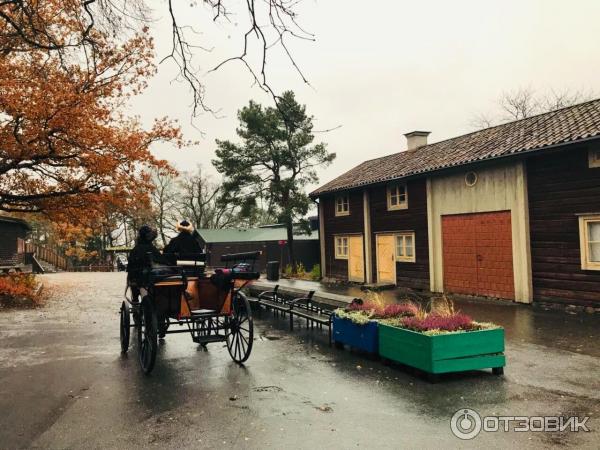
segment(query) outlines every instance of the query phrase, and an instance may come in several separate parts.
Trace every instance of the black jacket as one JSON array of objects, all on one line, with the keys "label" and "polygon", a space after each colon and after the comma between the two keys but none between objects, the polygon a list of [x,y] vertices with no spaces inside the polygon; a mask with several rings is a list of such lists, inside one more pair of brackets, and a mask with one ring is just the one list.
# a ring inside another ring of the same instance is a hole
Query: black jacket
[{"label": "black jacket", "polygon": [[138,240],[136,244],[129,254],[127,270],[128,274],[128,280],[134,281],[138,282],[141,278],[143,269],[152,267],[152,263],[164,263],[164,258],[156,247],[150,242]]},{"label": "black jacket", "polygon": [[164,254],[188,254],[193,253],[195,254],[203,252],[202,248],[198,240],[193,235],[186,231],[182,231],[167,244],[163,251]]}]

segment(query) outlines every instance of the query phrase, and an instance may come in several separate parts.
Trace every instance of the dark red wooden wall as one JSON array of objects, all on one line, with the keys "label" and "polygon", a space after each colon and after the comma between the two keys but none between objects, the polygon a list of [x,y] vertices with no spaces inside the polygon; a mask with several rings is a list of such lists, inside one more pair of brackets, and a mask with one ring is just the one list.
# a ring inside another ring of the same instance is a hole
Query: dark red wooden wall
[{"label": "dark red wooden wall", "polygon": [[428,290],[430,286],[429,277],[429,261],[428,236],[426,179],[422,178],[408,182],[408,209],[391,211],[387,211],[387,197],[386,186],[377,186],[369,188],[372,237],[372,264],[374,281],[376,281],[376,242],[375,233],[382,232],[411,231],[415,232],[415,263],[401,262],[396,262],[396,278],[398,286]]},{"label": "dark red wooden wall", "polygon": [[552,154],[545,154],[529,158],[527,164],[532,266],[534,301],[551,301],[582,305],[600,305],[600,271],[585,271],[581,269],[579,227],[577,214],[600,212],[600,168],[588,168],[587,147],[567,147],[562,151]]},{"label": "dark red wooden wall", "polygon": [[17,252],[17,238],[25,238],[27,234],[27,230],[23,225],[16,223],[0,221],[0,261],[7,261],[11,260]]},{"label": "dark red wooden wall", "polygon": [[[224,265],[221,261],[221,256],[225,254],[256,251],[263,251],[260,257],[255,263],[254,269],[262,272],[266,271],[267,262],[272,261],[279,261],[282,272],[290,263],[288,249],[288,243],[281,247],[277,241],[254,241],[252,242],[223,242],[207,244],[208,255],[207,264],[209,266],[218,267]],[[312,270],[314,264],[318,264],[320,259],[320,252],[318,239],[298,239],[294,241],[294,250],[295,258],[297,263],[302,263],[306,271]]]},{"label": "dark red wooden wall", "polygon": [[348,264],[347,260],[335,259],[334,244],[334,235],[339,234],[344,234],[363,233],[364,225],[363,202],[363,195],[362,191],[351,191],[349,194],[349,202],[350,214],[346,216],[335,216],[335,195],[330,195],[319,198],[323,206],[323,215],[325,247],[326,271],[326,277],[348,280]]}]

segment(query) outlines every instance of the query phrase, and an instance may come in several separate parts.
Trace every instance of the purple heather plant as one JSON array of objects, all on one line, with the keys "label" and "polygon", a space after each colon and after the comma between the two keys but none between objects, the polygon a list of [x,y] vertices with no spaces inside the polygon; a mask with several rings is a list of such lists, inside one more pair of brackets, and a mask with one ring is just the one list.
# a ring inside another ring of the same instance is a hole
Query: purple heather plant
[{"label": "purple heather plant", "polygon": [[446,331],[468,331],[478,329],[477,324],[473,322],[470,316],[460,313],[456,313],[451,315],[444,315],[430,314],[423,318],[413,317],[406,317],[402,319],[401,324],[405,328],[420,332],[435,330]]},{"label": "purple heather plant", "polygon": [[380,318],[385,319],[401,317],[409,317],[414,316],[418,314],[419,310],[418,306],[412,303],[402,303],[400,304],[393,304],[385,306],[382,310],[377,312],[377,317]]}]

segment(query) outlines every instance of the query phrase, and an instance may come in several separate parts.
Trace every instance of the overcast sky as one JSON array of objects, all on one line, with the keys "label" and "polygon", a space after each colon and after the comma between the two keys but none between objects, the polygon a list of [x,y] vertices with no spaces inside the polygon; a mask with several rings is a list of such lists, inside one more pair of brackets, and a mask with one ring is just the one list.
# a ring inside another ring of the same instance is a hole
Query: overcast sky
[{"label": "overcast sky", "polygon": [[[431,131],[430,143],[473,131],[472,120],[477,113],[493,114],[499,96],[505,91],[529,87],[539,92],[564,89],[592,91],[600,96],[600,40],[599,36],[600,0],[519,0],[389,1],[305,0],[298,9],[300,23],[317,37],[315,42],[291,42],[292,54],[312,85],[306,86],[279,50],[274,49],[268,66],[270,83],[277,92],[290,88],[314,117],[317,130],[341,126],[338,130],[316,136],[339,156],[328,169],[320,171],[321,183],[326,182],[365,160],[406,149],[403,133],[417,129]],[[166,115],[179,120],[188,139],[200,141],[194,148],[180,150],[157,146],[153,151],[183,171],[201,164],[210,172],[216,174],[209,161],[214,157],[215,139],[236,139],[237,110],[253,99],[269,104],[271,100],[257,87],[252,87],[252,79],[240,63],[233,62],[213,74],[206,71],[225,58],[239,54],[246,24],[244,15],[234,16],[231,23],[212,24],[209,10],[202,6],[189,7],[189,2],[176,2],[180,19],[203,33],[194,37],[194,42],[214,49],[209,53],[197,51],[195,62],[200,68],[206,87],[208,104],[219,111],[220,118],[205,113],[190,124],[190,94],[187,85],[172,81],[177,71],[169,60],[161,65],[149,88],[132,106],[132,110],[146,121],[153,117]],[[156,41],[157,60],[168,53],[171,37],[166,7],[157,8],[152,33]]]}]

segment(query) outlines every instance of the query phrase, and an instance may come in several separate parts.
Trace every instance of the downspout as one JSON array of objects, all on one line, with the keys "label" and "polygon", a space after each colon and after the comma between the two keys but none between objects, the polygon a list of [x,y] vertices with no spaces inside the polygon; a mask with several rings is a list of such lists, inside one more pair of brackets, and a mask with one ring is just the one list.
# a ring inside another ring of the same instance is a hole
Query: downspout
[{"label": "downspout", "polygon": [[364,247],[365,269],[366,275],[365,280],[367,284],[372,284],[372,255],[371,257],[372,249],[371,217],[370,214],[370,200],[368,187],[363,190],[363,205],[364,227]]},{"label": "downspout", "polygon": [[324,217],[323,210],[322,212],[323,206],[317,197],[316,199],[313,200],[317,206],[317,214],[319,225],[319,237],[320,259],[321,279],[326,278],[326,269],[325,242],[325,238],[324,221],[321,219]]}]

